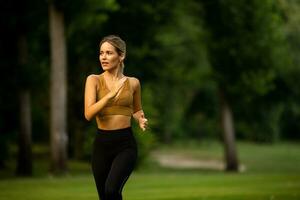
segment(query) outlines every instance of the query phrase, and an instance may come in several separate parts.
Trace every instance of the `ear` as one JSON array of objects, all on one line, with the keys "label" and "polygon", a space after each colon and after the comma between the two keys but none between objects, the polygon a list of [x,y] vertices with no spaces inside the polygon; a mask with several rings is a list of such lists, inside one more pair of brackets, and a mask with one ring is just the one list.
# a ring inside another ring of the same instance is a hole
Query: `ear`
[{"label": "ear", "polygon": [[120,57],[120,62],[123,62],[125,58],[125,54],[121,54]]}]

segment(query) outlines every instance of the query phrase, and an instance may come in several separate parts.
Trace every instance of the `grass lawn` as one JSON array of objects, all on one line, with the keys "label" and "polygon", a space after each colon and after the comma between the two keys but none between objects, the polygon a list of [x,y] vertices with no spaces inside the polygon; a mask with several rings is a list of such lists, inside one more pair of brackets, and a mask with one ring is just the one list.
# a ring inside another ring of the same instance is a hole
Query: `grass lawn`
[{"label": "grass lawn", "polygon": [[[162,168],[152,164],[133,173],[125,186],[123,194],[124,200],[265,200],[300,200],[300,144],[284,143],[272,145],[262,145],[247,143],[238,143],[240,161],[245,167],[245,171],[238,173],[227,173],[215,170],[189,169]],[[89,165],[85,163],[70,162],[71,174],[64,177],[53,177],[45,175],[42,172],[34,178],[2,178],[0,181],[0,200],[69,200],[97,200],[97,195],[93,179],[89,170]],[[222,146],[216,143],[200,143],[191,142],[177,144],[170,146],[162,146],[155,151],[170,154],[182,154],[187,155],[196,159],[222,159]]]}]

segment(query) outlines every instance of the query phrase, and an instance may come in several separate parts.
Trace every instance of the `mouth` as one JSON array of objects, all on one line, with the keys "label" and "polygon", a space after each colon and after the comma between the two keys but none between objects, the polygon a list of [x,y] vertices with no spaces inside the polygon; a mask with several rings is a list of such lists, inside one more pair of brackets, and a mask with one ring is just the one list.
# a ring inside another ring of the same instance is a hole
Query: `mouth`
[{"label": "mouth", "polygon": [[108,65],[110,63],[106,62],[101,62],[102,65]]}]

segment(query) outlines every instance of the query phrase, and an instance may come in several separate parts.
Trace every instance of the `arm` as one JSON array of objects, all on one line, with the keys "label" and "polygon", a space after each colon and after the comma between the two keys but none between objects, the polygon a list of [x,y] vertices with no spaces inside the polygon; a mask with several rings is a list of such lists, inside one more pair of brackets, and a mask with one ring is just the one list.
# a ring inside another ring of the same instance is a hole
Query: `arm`
[{"label": "arm", "polygon": [[98,101],[97,100],[97,85],[98,79],[95,75],[91,75],[87,77],[85,88],[84,107],[84,112],[85,118],[89,121],[94,117],[100,112],[102,108],[104,108],[107,103],[116,96],[119,91],[122,87],[126,79],[122,79],[118,81],[110,92]]},{"label": "arm", "polygon": [[84,105],[84,113],[85,117],[89,122],[108,102],[109,100],[110,99],[105,96],[97,102],[96,103],[97,89],[97,77],[93,76],[95,75],[91,75],[87,77],[85,88]]},{"label": "arm", "polygon": [[140,83],[138,79],[134,78],[134,85],[133,102],[133,117],[139,124],[140,128],[144,131],[146,130],[147,122],[148,120],[145,118],[144,113],[142,109],[141,100],[141,88]]}]

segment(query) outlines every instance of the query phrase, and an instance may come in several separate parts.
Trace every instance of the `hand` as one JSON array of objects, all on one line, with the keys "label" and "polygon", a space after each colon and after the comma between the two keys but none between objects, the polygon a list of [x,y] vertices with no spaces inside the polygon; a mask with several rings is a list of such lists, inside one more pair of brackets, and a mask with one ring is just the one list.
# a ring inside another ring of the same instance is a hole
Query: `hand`
[{"label": "hand", "polygon": [[127,78],[125,77],[122,78],[116,82],[108,94],[107,94],[109,99],[116,98],[114,97],[118,96],[121,90],[124,85],[125,82]]},{"label": "hand", "polygon": [[142,113],[138,121],[139,121],[139,125],[142,130],[145,131],[147,127],[148,123],[148,120],[144,117],[144,113]]}]

